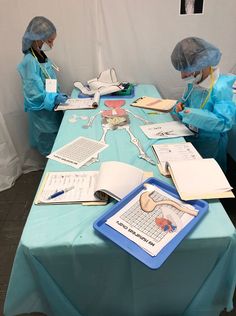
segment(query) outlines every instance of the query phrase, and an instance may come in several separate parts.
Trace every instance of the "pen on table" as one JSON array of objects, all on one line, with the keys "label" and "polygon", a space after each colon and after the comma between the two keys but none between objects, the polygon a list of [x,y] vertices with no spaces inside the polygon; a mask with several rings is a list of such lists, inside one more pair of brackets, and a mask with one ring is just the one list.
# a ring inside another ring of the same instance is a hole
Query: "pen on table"
[{"label": "pen on table", "polygon": [[48,197],[48,200],[55,198],[58,196],[59,196],[65,193],[74,189],[74,186],[72,186],[67,188],[66,188],[62,190],[58,191],[54,193]]},{"label": "pen on table", "polygon": [[157,112],[149,112],[146,114],[151,115],[157,115],[161,113]]}]

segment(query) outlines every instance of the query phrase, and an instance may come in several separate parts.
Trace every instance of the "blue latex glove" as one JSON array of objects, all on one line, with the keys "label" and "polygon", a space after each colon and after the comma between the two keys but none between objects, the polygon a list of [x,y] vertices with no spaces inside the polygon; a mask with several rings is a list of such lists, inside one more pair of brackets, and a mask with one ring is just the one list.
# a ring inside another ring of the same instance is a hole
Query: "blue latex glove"
[{"label": "blue latex glove", "polygon": [[59,93],[55,98],[54,103],[56,105],[61,104],[62,102],[62,104],[66,102],[68,98],[68,97],[67,95],[63,93]]}]

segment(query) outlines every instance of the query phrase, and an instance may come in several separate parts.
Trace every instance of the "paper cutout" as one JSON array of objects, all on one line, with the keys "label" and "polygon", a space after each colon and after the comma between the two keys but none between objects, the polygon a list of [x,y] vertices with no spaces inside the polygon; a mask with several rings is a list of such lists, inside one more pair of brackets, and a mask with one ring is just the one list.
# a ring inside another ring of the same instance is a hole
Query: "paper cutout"
[{"label": "paper cutout", "polygon": [[119,108],[125,104],[125,101],[123,100],[107,100],[105,101],[104,102],[104,103],[107,107],[112,108]]},{"label": "paper cutout", "polygon": [[173,225],[171,221],[163,217],[157,217],[155,220],[155,222],[157,225],[158,226],[164,231],[173,232],[176,230],[177,226]]}]

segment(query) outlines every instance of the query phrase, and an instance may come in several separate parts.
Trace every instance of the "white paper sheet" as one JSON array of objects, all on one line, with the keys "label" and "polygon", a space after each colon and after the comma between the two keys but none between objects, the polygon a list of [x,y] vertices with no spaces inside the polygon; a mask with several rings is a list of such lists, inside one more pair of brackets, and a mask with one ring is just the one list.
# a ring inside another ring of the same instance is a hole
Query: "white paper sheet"
[{"label": "white paper sheet", "polygon": [[167,166],[167,162],[174,161],[183,161],[197,159],[202,159],[201,155],[198,152],[193,145],[189,142],[185,142],[181,143],[177,143],[159,144],[155,144],[152,146],[162,170],[167,174],[169,174]]},{"label": "white paper sheet", "polygon": [[144,174],[143,170],[128,164],[123,163],[118,161],[109,161],[101,164],[101,166],[95,189],[97,191],[101,191],[106,193],[110,196],[117,200],[124,198],[128,193],[140,184],[141,184],[143,180]]},{"label": "white paper sheet", "polygon": [[55,110],[55,111],[66,110],[86,109],[92,109],[96,107],[97,107],[97,102],[95,107],[95,102],[93,98],[70,98],[64,103],[66,104],[61,104],[56,107]]},{"label": "white paper sheet", "polygon": [[[107,220],[106,224],[110,226],[137,244],[152,256],[156,256],[170,240],[174,238],[182,228],[186,226],[194,217],[193,216],[178,210],[174,207],[169,205],[156,206],[152,212],[148,213],[145,212],[141,209],[139,201],[140,195],[145,191],[141,191],[139,194],[114,215]],[[164,230],[157,226],[155,219],[158,217],[163,217],[171,221],[173,225],[177,226],[176,230],[172,232]],[[155,191],[152,195],[153,200],[158,201],[169,199],[182,203],[180,201],[156,187]]]},{"label": "white paper sheet", "polygon": [[141,126],[142,131],[143,131],[148,138],[152,139],[171,138],[185,136],[193,135],[193,134],[185,125],[178,121],[171,121],[173,122],[160,123],[147,125]]},{"label": "white paper sheet", "polygon": [[190,200],[195,198],[200,199],[208,198],[207,196],[215,195],[226,192],[230,192],[232,188],[229,183],[223,172],[217,162],[212,158],[207,159],[202,159],[183,161],[169,161],[169,169],[177,189],[182,199]]},{"label": "white paper sheet", "polygon": [[[94,194],[94,188],[99,171],[88,171],[86,172],[50,172],[46,174],[41,187],[35,201],[36,204],[41,203],[51,204],[60,203],[73,203],[87,201],[100,201]],[[67,192],[52,199],[48,199],[51,195],[59,191],[64,190],[69,187],[73,187],[74,188]]]},{"label": "white paper sheet", "polygon": [[79,168],[87,162],[93,157],[103,150],[108,147],[108,145],[98,141],[91,139],[83,137],[80,137],[67,144],[66,145],[47,156],[49,158],[60,162],[71,166],[77,168]]}]

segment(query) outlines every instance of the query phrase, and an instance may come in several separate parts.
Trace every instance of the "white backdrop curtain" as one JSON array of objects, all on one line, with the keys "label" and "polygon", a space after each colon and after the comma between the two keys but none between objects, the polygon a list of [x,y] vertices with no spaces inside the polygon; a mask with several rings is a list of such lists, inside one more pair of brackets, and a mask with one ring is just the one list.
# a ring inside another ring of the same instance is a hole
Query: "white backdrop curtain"
[{"label": "white backdrop curtain", "polygon": [[236,43],[234,39],[236,28],[236,5],[235,0],[205,0],[204,15],[184,16],[179,15],[180,0],[53,0],[43,0],[39,1],[25,0],[0,0],[0,23],[1,45],[0,55],[1,67],[0,102],[0,191],[9,188],[20,174],[42,168],[45,162],[40,155],[29,147],[28,136],[27,115],[23,109],[23,100],[21,84],[16,68],[23,56],[21,52],[21,39],[26,27],[31,19],[37,15],[42,15],[52,20],[57,28],[58,35],[53,50],[48,55],[61,69],[58,78],[63,91],[70,94],[74,81],[84,82],[98,75],[100,71],[113,67],[117,70],[118,80],[136,83],[147,83],[154,84],[163,96],[169,98],[178,98],[184,88],[178,74],[173,68],[170,61],[170,55],[175,44],[184,37],[191,36],[198,36],[210,41],[222,50],[223,55],[220,67],[223,72],[228,72],[235,63]]}]

